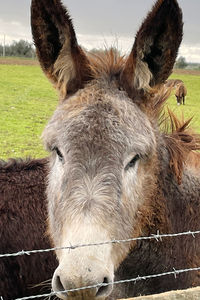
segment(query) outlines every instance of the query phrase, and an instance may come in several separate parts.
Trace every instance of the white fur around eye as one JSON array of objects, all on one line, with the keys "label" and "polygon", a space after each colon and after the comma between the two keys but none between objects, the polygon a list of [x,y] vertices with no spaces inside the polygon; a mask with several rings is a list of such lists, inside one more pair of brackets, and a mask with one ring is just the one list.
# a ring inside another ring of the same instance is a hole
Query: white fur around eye
[{"label": "white fur around eye", "polygon": [[134,166],[135,167],[131,167],[127,170],[124,170],[123,179],[123,189],[126,194],[127,198],[136,199],[137,197],[136,198],[138,187],[140,186],[140,182],[138,174],[139,160],[137,160]]},{"label": "white fur around eye", "polygon": [[137,160],[134,165],[135,166],[129,167],[126,171],[125,169],[125,174],[126,172],[128,177],[129,175],[133,177],[137,175],[138,168],[139,164],[139,160]]},{"label": "white fur around eye", "polygon": [[64,166],[62,162],[60,160],[57,154],[56,153],[52,153],[51,164],[51,170],[49,174],[49,182],[51,186],[53,191],[58,190],[62,181],[62,180],[64,173]]},{"label": "white fur around eye", "polygon": [[123,182],[125,190],[130,189],[128,188],[133,187],[133,185],[137,184],[138,174],[138,172],[139,160],[137,160],[134,165],[134,166],[127,169],[128,170],[124,169],[123,179],[124,177]]}]

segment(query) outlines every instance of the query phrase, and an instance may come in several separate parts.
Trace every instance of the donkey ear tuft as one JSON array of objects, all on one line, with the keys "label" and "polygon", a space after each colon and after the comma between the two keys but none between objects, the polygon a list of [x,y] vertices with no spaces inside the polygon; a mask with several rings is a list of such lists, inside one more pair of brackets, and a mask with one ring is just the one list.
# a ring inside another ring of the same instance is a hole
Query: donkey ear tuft
[{"label": "donkey ear tuft", "polygon": [[172,71],[177,55],[178,50],[182,39],[183,30],[182,13],[176,0],[158,0],[153,7],[152,11],[147,16],[137,33],[133,47],[129,57],[128,57],[122,76],[122,81],[127,83],[127,89],[130,91],[134,89],[135,91],[147,90],[151,87],[164,82],[168,77]]},{"label": "donkey ear tuft", "polygon": [[32,0],[31,9],[31,22],[33,39],[35,44],[38,58],[41,66],[46,75],[56,86],[59,90],[63,98],[70,92],[74,92],[83,85],[83,83],[89,78],[89,70],[87,58],[83,51],[78,45],[75,33],[71,19],[67,11],[60,0]]}]

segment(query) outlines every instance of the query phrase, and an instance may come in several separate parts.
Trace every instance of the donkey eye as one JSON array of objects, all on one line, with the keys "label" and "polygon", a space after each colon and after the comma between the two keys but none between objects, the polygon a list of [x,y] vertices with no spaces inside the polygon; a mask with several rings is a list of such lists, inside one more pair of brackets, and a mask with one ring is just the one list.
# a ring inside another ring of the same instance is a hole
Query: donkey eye
[{"label": "donkey eye", "polygon": [[58,148],[56,146],[53,150],[56,152],[60,161],[63,162],[63,158],[64,159],[62,154]]},{"label": "donkey eye", "polygon": [[138,153],[137,155],[135,155],[133,159],[126,165],[125,170],[126,171],[130,168],[134,167],[136,162],[138,161],[140,157]]}]

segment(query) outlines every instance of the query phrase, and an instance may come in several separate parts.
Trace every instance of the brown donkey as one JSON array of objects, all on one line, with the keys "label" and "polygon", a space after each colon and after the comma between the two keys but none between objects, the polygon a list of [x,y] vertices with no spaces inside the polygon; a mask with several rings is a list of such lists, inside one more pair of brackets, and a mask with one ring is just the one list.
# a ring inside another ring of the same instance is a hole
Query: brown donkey
[{"label": "brown donkey", "polygon": [[179,83],[176,88],[175,95],[177,100],[177,104],[179,105],[183,104],[184,106],[185,102],[185,97],[187,94],[187,90],[183,82],[181,83]]},{"label": "brown donkey", "polygon": [[[131,53],[127,58],[121,57],[113,50],[107,51],[103,55],[90,56],[85,53],[78,44],[70,16],[59,0],[32,0],[32,31],[41,67],[47,76],[60,92],[60,103],[44,131],[43,136],[46,147],[51,153],[47,192],[48,202],[49,234],[54,245],[58,247],[89,243],[96,243],[116,239],[123,239],[156,233],[171,233],[199,229],[200,199],[200,176],[199,171],[194,170],[195,162],[191,168],[187,160],[189,152],[199,148],[199,136],[192,135],[187,131],[188,121],[180,126],[176,118],[170,113],[172,133],[162,133],[159,129],[161,107],[167,95],[156,94],[160,84],[165,82],[172,70],[182,38],[182,14],[176,0],[158,0],[139,29]],[[179,275],[176,280],[173,276],[166,278],[162,277],[134,284],[113,285],[114,280],[124,279],[169,271],[175,269],[200,266],[200,238],[189,237],[147,242],[106,244],[100,246],[80,247],[70,251],[62,249],[56,251],[59,264],[52,279],[52,288],[61,299],[112,299],[164,291],[171,289],[185,288],[200,283],[197,271]],[[97,287],[73,291],[68,290],[97,284]]]}]

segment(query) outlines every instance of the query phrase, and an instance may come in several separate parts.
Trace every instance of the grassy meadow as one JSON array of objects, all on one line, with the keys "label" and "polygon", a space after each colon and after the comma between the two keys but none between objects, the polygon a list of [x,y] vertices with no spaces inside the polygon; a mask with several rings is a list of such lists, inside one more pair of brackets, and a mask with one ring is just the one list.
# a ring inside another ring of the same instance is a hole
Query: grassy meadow
[{"label": "grassy meadow", "polygon": [[10,157],[42,157],[46,155],[40,138],[43,129],[49,118],[52,114],[57,104],[57,96],[56,92],[46,78],[38,66],[5,65],[0,65],[0,138],[1,142],[0,147],[0,159],[6,159]]},{"label": "grassy meadow", "polygon": [[[42,72],[37,64],[28,65],[26,62],[24,65],[16,64],[10,60],[8,65],[6,60],[2,64],[0,59],[0,138],[1,142],[0,147],[0,158],[5,160],[10,157],[31,157],[36,158],[43,157],[48,154],[44,151],[41,139],[41,134],[45,125],[52,114],[57,104],[57,94]],[[200,134],[200,76],[188,74],[172,74],[171,78],[175,78],[182,79],[185,83],[188,90],[188,94],[185,106],[177,106],[174,94],[169,98],[168,103],[169,107],[179,115],[184,114],[186,119],[194,115],[193,126]]]}]

